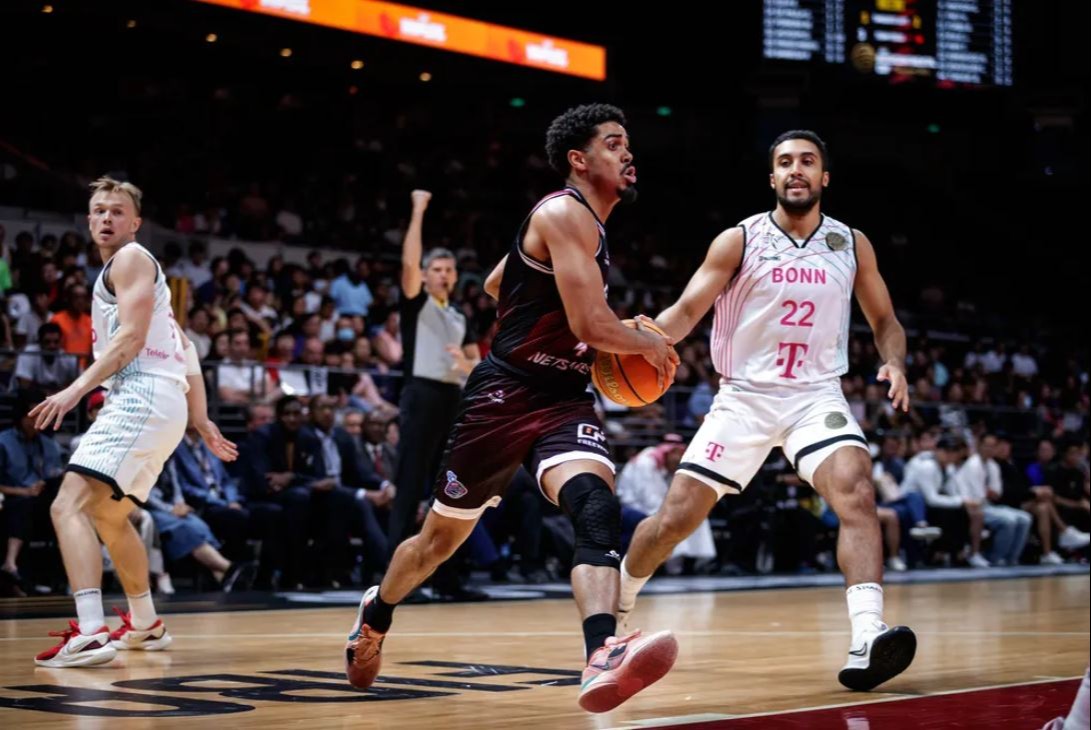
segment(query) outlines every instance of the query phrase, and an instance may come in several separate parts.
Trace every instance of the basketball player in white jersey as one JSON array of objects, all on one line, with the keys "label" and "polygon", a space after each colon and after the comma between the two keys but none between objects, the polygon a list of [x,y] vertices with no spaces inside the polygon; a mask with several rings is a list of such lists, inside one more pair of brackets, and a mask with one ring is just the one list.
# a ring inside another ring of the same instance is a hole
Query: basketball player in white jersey
[{"label": "basketball player in white jersey", "polygon": [[[60,643],[35,657],[38,665],[56,668],[97,665],[113,660],[118,649],[163,650],[172,642],[152,603],[145,546],[127,517],[135,504],[145,501],[163,466],[180,442],[187,423],[187,410],[211,450],[230,461],[237,452],[207,417],[204,388],[195,347],[183,336],[172,315],[170,294],[163,272],[152,255],[134,239],[140,224],[141,191],[133,185],[104,177],[91,184],[89,229],[106,265],[93,287],[93,362],[72,385],[42,402],[31,411],[38,429],[59,428],[65,414],[100,384],[109,389],[103,408],[71,458],[51,514],[79,617],[65,631],[51,634],[61,638]],[[121,628],[111,632],[105,625],[101,595],[102,561],[99,538],[108,549],[128,599],[129,612],[123,614]]]},{"label": "basketball player in white jersey", "polygon": [[770,186],[776,191],[776,210],[755,215],[718,236],[679,300],[655,320],[674,342],[685,338],[715,303],[711,348],[721,386],[709,413],[687,450],[660,510],[640,523],[623,563],[619,615],[627,616],[641,587],[680,541],[692,533],[724,494],[739,494],[756,474],[772,448],[780,446],[800,476],[823,496],[840,519],[837,559],[846,580],[852,638],[848,661],[838,678],[849,689],[869,690],[905,670],[915,654],[916,640],[911,629],[883,624],[882,545],[874,498],[868,445],[843,398],[839,377],[847,371],[847,342],[853,292],[872,328],[883,363],[876,378],[887,383],[894,406],[909,409],[905,371],[906,339],[877,266],[873,245],[862,233],[819,212],[821,193],[829,181],[825,144],[814,132],[797,130],[781,134],[770,147]]}]

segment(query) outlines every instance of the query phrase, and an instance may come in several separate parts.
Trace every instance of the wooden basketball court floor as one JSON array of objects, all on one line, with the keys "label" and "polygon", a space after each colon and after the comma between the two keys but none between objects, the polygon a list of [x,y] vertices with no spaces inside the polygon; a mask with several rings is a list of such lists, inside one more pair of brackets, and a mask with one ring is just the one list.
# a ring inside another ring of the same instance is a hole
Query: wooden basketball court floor
[{"label": "wooden basketball court floor", "polygon": [[1047,719],[1066,712],[1089,658],[1089,579],[1086,575],[887,586],[886,620],[912,626],[920,639],[916,661],[906,673],[871,693],[846,692],[835,679],[847,651],[848,627],[842,589],[820,588],[644,596],[638,605],[636,623],[649,630],[672,627],[681,642],[679,660],[670,674],[611,713],[592,717],[575,704],[583,648],[572,600],[496,601],[478,604],[438,604],[400,607],[385,645],[383,672],[371,691],[355,691],[344,682],[342,647],[355,613],[347,608],[171,614],[165,620],[176,641],[167,653],[125,653],[103,668],[52,670],[34,667],[32,656],[51,644],[45,633],[65,625],[58,619],[0,620],[0,728],[628,728],[651,727],[722,728],[899,728],[986,727],[1039,728]]}]

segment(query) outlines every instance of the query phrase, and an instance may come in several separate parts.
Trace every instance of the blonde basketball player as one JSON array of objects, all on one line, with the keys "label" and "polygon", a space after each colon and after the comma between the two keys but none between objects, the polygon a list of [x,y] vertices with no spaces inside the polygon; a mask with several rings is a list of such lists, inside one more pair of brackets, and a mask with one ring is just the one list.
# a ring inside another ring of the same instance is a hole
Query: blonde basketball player
[{"label": "blonde basketball player", "polygon": [[[71,458],[51,513],[79,617],[65,631],[53,633],[61,642],[35,657],[38,665],[56,668],[100,665],[113,659],[118,649],[163,650],[172,642],[156,612],[150,595],[146,549],[127,516],[135,504],[145,501],[163,466],[183,438],[188,410],[208,446],[223,459],[235,459],[236,450],[207,418],[203,383],[195,348],[182,335],[173,318],[165,276],[151,253],[134,240],[140,225],[141,191],[133,185],[104,177],[93,183],[88,221],[91,235],[106,263],[93,288],[93,347],[95,362],[69,387],[48,398],[31,411],[38,429],[59,428],[65,414],[100,384],[109,389],[102,411]],[[106,544],[128,599],[129,612],[122,615],[122,626],[111,633],[105,624],[101,595],[102,561],[98,538]]]},{"label": "blonde basketball player", "polygon": [[814,132],[798,130],[781,134],[770,148],[770,182],[778,201],[775,211],[755,215],[718,236],[679,300],[655,320],[674,342],[685,338],[715,303],[711,348],[721,386],[708,415],[687,450],[660,510],[640,523],[623,563],[619,615],[627,616],[641,587],[678,544],[699,526],[722,495],[741,493],[774,447],[780,447],[799,474],[821,494],[840,518],[837,558],[845,577],[852,634],[848,660],[838,677],[845,687],[868,690],[906,670],[915,653],[916,639],[911,629],[883,624],[882,549],[867,442],[842,396],[839,377],[848,370],[847,342],[853,292],[871,326],[882,361],[877,378],[887,383],[894,407],[909,408],[905,372],[906,339],[878,269],[873,246],[863,234],[820,212],[820,195],[829,182],[825,144]]}]

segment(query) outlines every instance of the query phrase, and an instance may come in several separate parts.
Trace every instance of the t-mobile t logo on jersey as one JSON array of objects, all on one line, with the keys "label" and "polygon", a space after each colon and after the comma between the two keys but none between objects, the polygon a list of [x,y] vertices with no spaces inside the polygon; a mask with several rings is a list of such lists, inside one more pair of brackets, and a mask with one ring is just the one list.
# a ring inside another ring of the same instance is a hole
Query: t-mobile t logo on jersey
[{"label": "t-mobile t logo on jersey", "polygon": [[801,356],[807,353],[809,348],[806,343],[778,343],[778,356],[787,349],[787,357],[778,357],[774,364],[785,367],[784,371],[779,376],[789,379],[796,379],[794,369],[803,363]]},{"label": "t-mobile t logo on jersey", "polygon": [[725,448],[723,444],[713,442],[709,442],[706,446],[706,458],[710,461],[718,461],[723,455]]}]

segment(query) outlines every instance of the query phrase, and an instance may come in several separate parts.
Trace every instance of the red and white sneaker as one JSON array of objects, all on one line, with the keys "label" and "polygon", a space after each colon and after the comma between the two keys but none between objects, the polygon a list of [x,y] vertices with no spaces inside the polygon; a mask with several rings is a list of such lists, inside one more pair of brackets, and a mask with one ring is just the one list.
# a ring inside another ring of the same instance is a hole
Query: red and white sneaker
[{"label": "red and white sneaker", "polygon": [[115,608],[122,621],[121,626],[110,633],[110,645],[116,650],[161,651],[169,647],[173,639],[166,630],[162,620],[158,619],[152,626],[146,629],[136,629],[131,622],[131,614]]},{"label": "red and white sneaker", "polygon": [[608,638],[604,646],[594,652],[583,672],[579,704],[581,708],[589,712],[600,713],[610,711],[630,697],[663,677],[672,668],[677,656],[679,646],[672,632],[665,630],[643,638],[638,630],[626,636]]},{"label": "red and white sneaker", "polygon": [[379,586],[372,586],[365,593],[360,603],[357,617],[345,647],[346,675],[351,686],[362,689],[369,687],[378,675],[382,659],[381,652],[385,634],[375,631],[364,623],[365,608],[378,594]]},{"label": "red and white sneaker", "polygon": [[107,663],[116,657],[117,652],[110,644],[110,630],[105,626],[91,634],[85,635],[81,633],[77,621],[71,620],[68,629],[58,632],[49,632],[50,636],[60,637],[61,641],[54,647],[37,655],[34,662],[39,666],[56,668],[92,666]]}]

